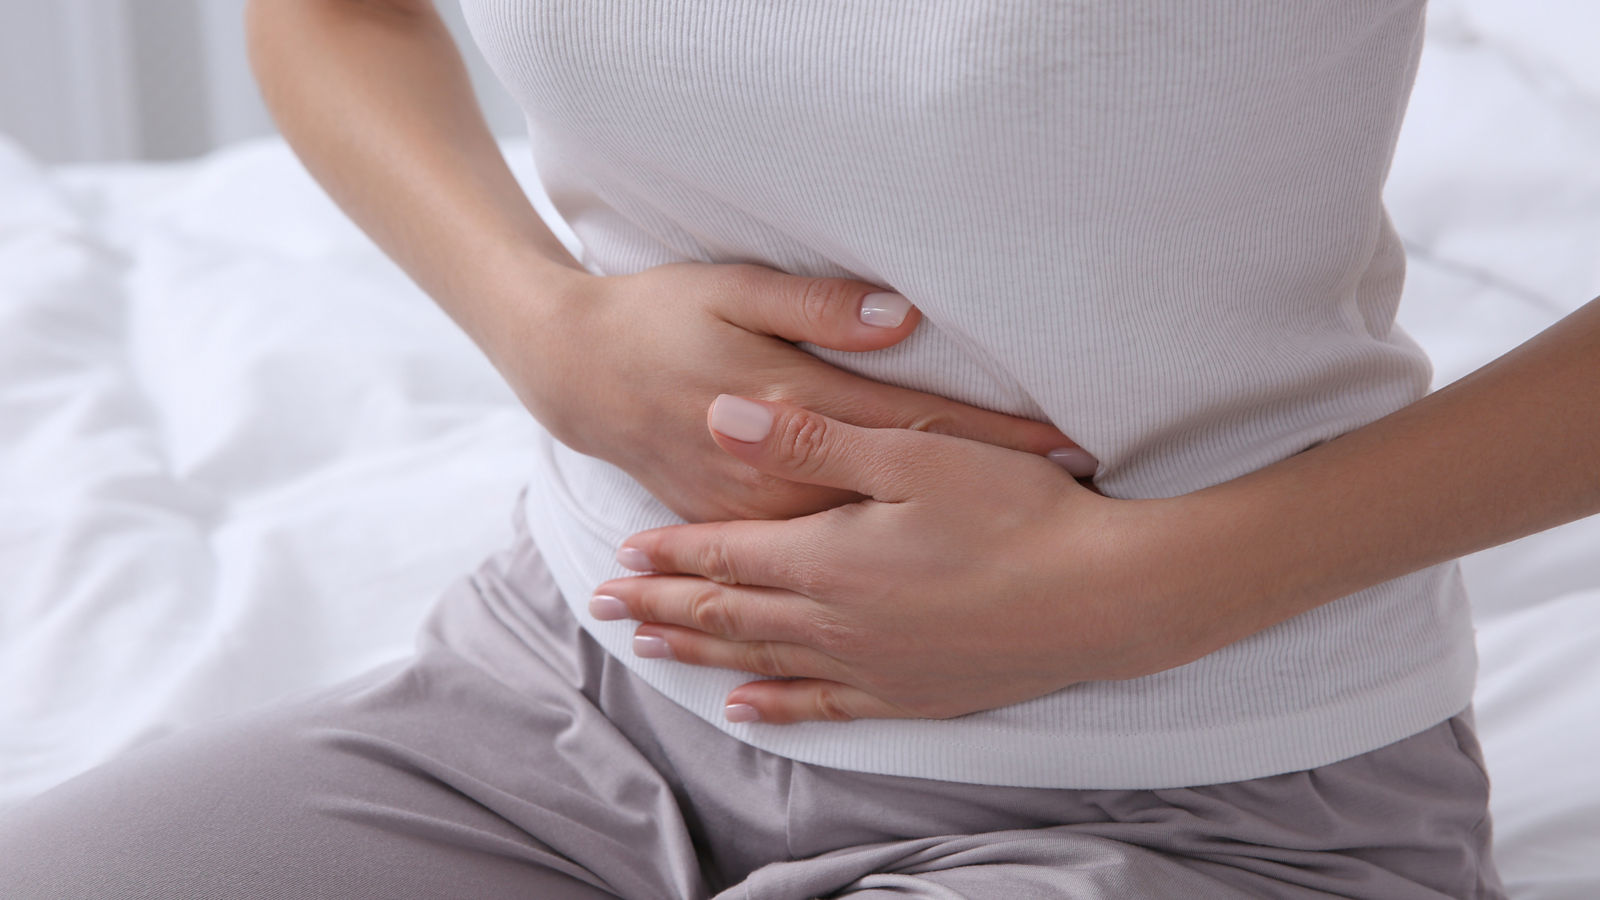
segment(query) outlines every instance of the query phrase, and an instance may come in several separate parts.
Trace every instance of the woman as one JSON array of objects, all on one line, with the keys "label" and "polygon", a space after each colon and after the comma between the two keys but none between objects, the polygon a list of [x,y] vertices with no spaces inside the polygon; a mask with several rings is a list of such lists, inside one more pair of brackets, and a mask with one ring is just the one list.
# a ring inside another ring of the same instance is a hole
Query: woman
[{"label": "woman", "polygon": [[1452,557],[1600,510],[1592,360],[1600,335],[1594,304],[1480,373],[1425,399],[1426,359],[1392,324],[1404,259],[1379,197],[1420,44],[1421,3],[1383,0],[1174,9],[1171,5],[707,3],[646,10],[574,3],[469,2],[475,37],[529,114],[542,178],[586,252],[574,261],[523,200],[475,109],[457,57],[427,3],[276,0],[251,6],[255,66],[286,135],[328,191],[477,341],[548,431],[515,544],[442,599],[411,662],[241,720],[152,746],[30,802],[0,825],[5,880],[28,896],[752,896],[1500,897],[1490,855],[1486,779],[1471,728],[1472,634]]}]

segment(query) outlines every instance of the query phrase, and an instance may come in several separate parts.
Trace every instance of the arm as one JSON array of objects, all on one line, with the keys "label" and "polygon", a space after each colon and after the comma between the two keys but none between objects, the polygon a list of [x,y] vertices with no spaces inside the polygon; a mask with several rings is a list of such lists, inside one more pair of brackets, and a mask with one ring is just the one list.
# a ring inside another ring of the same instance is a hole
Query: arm
[{"label": "arm", "polygon": [[917,327],[919,312],[881,287],[843,279],[800,278],[755,265],[671,264],[628,276],[592,277],[567,253],[527,200],[508,168],[476,104],[464,66],[447,30],[428,0],[254,0],[248,8],[249,52],[267,104],[306,167],[336,201],[477,343],[535,417],[560,441],[622,467],[676,512],[691,520],[796,515],[846,502],[852,495],[759,475],[718,452],[699,424],[706,404],[720,391],[761,391],[866,425],[935,429],[1040,454],[1063,449],[1081,476],[1093,473],[1093,462],[1053,427],[858,378],[799,350],[794,340],[855,352],[881,349],[903,340]]},{"label": "arm", "polygon": [[851,428],[798,408],[719,401],[710,421],[724,450],[765,471],[855,487],[875,500],[788,523],[731,523],[662,529],[633,536],[620,559],[631,568],[675,574],[616,580],[602,586],[640,626],[642,653],[801,679],[751,682],[732,692],[730,716],[774,722],[862,717],[951,716],[1025,700],[1079,681],[1146,675],[1182,664],[1328,601],[1439,562],[1600,512],[1600,300],[1594,301],[1496,362],[1400,411],[1315,448],[1241,478],[1178,498],[1133,501],[1104,499],[1051,474],[1022,455],[954,439]]},{"label": "arm", "polygon": [[557,293],[586,275],[530,205],[503,159],[473,95],[465,67],[447,29],[428,0],[357,2],[350,0],[253,0],[246,10],[250,56],[262,93],[281,131],[311,173],[340,207],[496,361],[511,350],[501,344],[515,331],[503,326],[508,317],[526,316],[536,305],[505,289],[508,280],[520,281],[532,296]]},{"label": "arm", "polygon": [[540,421],[553,415],[530,381],[538,377],[523,365],[531,337],[558,329],[557,319],[579,285],[591,278],[540,218],[508,168],[478,106],[460,53],[430,0],[251,0],[246,9],[248,54],[264,100],[284,136],[308,171],[348,216],[469,335]]},{"label": "arm", "polygon": [[1230,635],[1221,635],[1222,644],[1338,597],[1431,565],[1600,512],[1600,302],[1597,298],[1491,364],[1393,414],[1311,450],[1190,498],[1199,528],[1214,528],[1228,541],[1261,549],[1249,557],[1266,565],[1238,576],[1249,590],[1240,594]]}]

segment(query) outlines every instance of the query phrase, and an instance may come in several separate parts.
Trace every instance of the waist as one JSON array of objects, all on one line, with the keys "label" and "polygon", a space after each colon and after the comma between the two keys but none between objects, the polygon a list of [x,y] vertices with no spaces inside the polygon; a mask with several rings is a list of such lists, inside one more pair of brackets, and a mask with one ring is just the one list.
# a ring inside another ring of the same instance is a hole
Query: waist
[{"label": "waist", "polygon": [[977,783],[1041,787],[1152,788],[1224,782],[1311,768],[1389,744],[1453,715],[1469,703],[1476,664],[1469,613],[1455,564],[1437,566],[1332,602],[1177,669],[1126,681],[1085,683],[1025,703],[947,721],[869,721],[764,727],[725,722],[721,711],[727,691],[752,676],[635,657],[630,650],[632,624],[592,620],[586,601],[599,582],[625,574],[614,562],[615,547],[633,531],[678,521],[624,473],[546,440],[530,483],[527,524],[573,613],[602,646],[658,690],[713,725],[755,746],[793,759],[852,770]]}]

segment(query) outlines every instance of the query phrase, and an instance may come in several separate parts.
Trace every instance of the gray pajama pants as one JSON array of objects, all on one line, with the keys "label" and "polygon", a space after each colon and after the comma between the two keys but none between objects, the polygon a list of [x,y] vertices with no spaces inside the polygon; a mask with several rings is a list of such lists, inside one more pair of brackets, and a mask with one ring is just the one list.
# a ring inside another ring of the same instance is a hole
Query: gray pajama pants
[{"label": "gray pajama pants", "polygon": [[0,894],[7,898],[343,898],[785,898],[1088,898],[1355,897],[1391,899],[1503,897],[1489,854],[1488,784],[1468,713],[1392,745],[1319,769],[1235,783],[1157,791],[1002,788],[853,773],[792,762],[733,740],[659,695],[588,639],[568,611],[524,532],[515,544],[443,596],[421,635],[416,658],[326,690],[153,743],[0,815]]}]

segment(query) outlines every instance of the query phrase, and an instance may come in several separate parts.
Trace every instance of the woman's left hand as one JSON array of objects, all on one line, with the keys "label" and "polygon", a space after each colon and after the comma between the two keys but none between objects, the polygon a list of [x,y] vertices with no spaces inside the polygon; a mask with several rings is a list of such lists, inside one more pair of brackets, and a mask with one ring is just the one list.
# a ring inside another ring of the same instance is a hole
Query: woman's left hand
[{"label": "woman's left hand", "polygon": [[[741,685],[728,696],[730,719],[774,723],[878,717],[951,717],[1032,699],[1081,681],[1130,678],[1182,664],[1220,646],[1169,573],[1198,561],[1172,527],[1169,501],[1113,500],[1088,490],[1044,457],[953,437],[906,430],[857,428],[799,408],[723,395],[710,409],[711,430],[721,448],[767,474],[862,493],[863,501],[787,521],[742,521],[676,526],[639,533],[627,539],[618,559],[628,568],[651,573],[602,584],[590,606],[598,618],[639,620],[635,652],[778,678]],[[1191,590],[1198,583],[1192,569],[1181,584]]]}]

